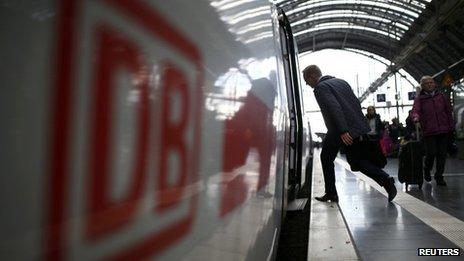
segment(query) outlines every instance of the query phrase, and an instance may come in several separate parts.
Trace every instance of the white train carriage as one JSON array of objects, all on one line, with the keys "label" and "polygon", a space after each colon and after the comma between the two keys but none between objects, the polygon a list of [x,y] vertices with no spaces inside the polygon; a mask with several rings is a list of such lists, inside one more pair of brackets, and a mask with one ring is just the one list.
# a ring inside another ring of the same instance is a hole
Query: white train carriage
[{"label": "white train carriage", "polygon": [[100,1],[45,0],[41,1],[5,1],[2,5],[1,77],[2,81],[1,96],[2,125],[0,138],[1,150],[1,230],[0,259],[5,260],[92,260],[96,259],[225,260],[261,260],[274,258],[281,224],[287,202],[294,199],[311,174],[312,152],[308,121],[304,120],[296,49],[287,20],[269,1],[184,1],[104,0]]}]

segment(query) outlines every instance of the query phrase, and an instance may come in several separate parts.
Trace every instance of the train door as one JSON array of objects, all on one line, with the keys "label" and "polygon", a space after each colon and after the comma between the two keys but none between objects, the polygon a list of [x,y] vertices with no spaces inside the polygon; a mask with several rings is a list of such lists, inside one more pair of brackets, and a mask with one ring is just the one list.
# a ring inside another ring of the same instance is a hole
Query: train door
[{"label": "train door", "polygon": [[301,79],[299,72],[301,72],[299,65],[299,60],[298,58],[299,54],[297,44],[293,37],[291,39],[293,43],[293,48],[295,63],[295,69],[294,80],[296,84],[298,92],[297,93],[299,104],[298,108],[301,110],[301,132],[299,133],[301,140],[299,151],[301,152],[301,181],[300,179],[301,188],[304,192],[300,193],[300,197],[308,197],[310,193],[312,176],[313,164],[313,152],[314,148],[312,139],[311,134],[311,129],[310,124],[309,115],[305,113],[305,103],[303,97],[304,96],[303,91],[305,87],[302,84],[300,79]]},{"label": "train door", "polygon": [[298,76],[296,56],[290,24],[283,11],[279,10],[279,29],[281,41],[283,57],[283,62],[285,73],[285,78],[287,93],[290,124],[290,134],[288,160],[288,175],[288,201],[295,199],[301,186],[302,136],[302,115],[298,82]]}]

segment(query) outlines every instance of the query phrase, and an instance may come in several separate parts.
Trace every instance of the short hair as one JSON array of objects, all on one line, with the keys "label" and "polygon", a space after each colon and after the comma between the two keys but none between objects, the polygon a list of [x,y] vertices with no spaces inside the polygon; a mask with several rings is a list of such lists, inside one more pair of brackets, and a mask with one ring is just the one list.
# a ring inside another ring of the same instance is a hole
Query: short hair
[{"label": "short hair", "polygon": [[425,80],[430,79],[434,80],[432,76],[428,75],[423,75],[425,76],[421,77],[420,82],[421,87],[422,87]]},{"label": "short hair", "polygon": [[303,71],[303,75],[314,75],[318,77],[322,76],[322,73],[320,69],[317,65],[308,65]]}]

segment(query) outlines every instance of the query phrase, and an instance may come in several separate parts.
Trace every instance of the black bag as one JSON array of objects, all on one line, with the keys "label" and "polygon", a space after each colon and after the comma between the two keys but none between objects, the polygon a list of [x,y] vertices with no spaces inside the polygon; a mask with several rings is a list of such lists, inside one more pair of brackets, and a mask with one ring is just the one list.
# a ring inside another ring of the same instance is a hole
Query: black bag
[{"label": "black bag", "polygon": [[420,189],[423,182],[423,147],[422,142],[418,141],[410,141],[400,147],[399,158],[398,175],[398,179],[400,183],[406,183],[406,190],[409,184],[418,184]]},{"label": "black bag", "polygon": [[387,160],[385,156],[382,152],[379,140],[370,138],[366,135],[364,135],[354,141],[353,145],[345,147],[347,152],[346,154],[347,160],[349,164],[352,171],[359,171],[359,167],[357,165],[357,161],[361,159],[366,159],[381,169],[384,168],[387,163]]},{"label": "black bag", "polygon": [[423,162],[424,150],[423,145],[421,141],[419,141],[419,131],[416,127],[416,141],[410,141],[402,145],[401,145],[399,153],[398,179],[400,183],[406,183],[406,191],[409,184],[418,184],[420,189],[422,187],[423,179]]}]

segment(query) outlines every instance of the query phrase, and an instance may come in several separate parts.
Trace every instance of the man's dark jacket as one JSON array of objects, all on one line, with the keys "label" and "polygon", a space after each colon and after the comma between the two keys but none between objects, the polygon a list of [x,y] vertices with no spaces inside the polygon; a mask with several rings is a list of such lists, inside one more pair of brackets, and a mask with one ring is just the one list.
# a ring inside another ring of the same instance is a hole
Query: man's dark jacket
[{"label": "man's dark jacket", "polygon": [[365,117],[364,116],[359,101],[353,92],[350,86],[346,81],[330,76],[322,76],[314,89],[314,93],[321,110],[328,131],[327,135],[335,135],[338,137],[345,132],[349,132],[352,137],[356,138],[369,132],[370,128]]}]

